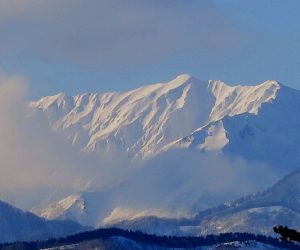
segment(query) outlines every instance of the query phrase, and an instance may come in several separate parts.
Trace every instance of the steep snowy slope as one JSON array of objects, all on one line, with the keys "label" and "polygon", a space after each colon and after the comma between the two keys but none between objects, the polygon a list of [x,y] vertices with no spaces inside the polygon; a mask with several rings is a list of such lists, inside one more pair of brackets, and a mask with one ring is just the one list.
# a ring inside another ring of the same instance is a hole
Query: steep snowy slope
[{"label": "steep snowy slope", "polygon": [[[221,119],[210,123],[197,129],[189,135],[165,146],[164,150],[169,150],[173,148],[194,148],[201,151],[220,150],[227,155],[238,156],[250,161],[265,162],[285,174],[300,166],[300,150],[298,146],[300,142],[300,136],[299,132],[300,124],[300,114],[299,110],[300,102],[300,92],[277,84],[273,82],[268,82],[260,86],[266,85],[271,87],[264,93],[273,93],[270,97],[269,101],[262,103],[261,107],[250,112],[228,114]],[[276,96],[273,95],[276,88]],[[237,103],[243,103],[242,99]],[[255,99],[252,95],[251,100]]]},{"label": "steep snowy slope", "polygon": [[[182,75],[167,84],[157,84],[144,87],[128,92],[122,93],[86,94],[71,97],[63,94],[43,98],[37,102],[33,102],[29,105],[37,111],[44,112],[48,118],[51,125],[54,130],[63,130],[74,145],[79,145],[84,150],[90,152],[105,150],[121,150],[128,153],[131,157],[142,157],[153,154],[159,151],[162,146],[176,139],[184,136],[195,129],[201,124],[205,123],[208,117],[215,99],[209,92],[207,88],[207,83],[202,82],[187,75]],[[195,106],[200,109],[194,109]]]},{"label": "steep snowy slope", "polygon": [[68,221],[50,221],[40,218],[33,214],[28,212],[25,212],[10,205],[1,201],[0,202],[0,242],[27,241],[45,239],[52,237],[58,237],[76,233],[87,229],[74,222]]},{"label": "steep snowy slope", "polygon": [[221,124],[218,128],[211,127],[213,123],[227,117],[234,117],[241,114],[258,114],[261,107],[264,103],[271,103],[276,97],[281,87],[276,81],[268,81],[256,86],[229,86],[220,81],[201,81],[188,75],[180,75],[170,82],[151,85],[127,92],[121,93],[86,94],[75,96],[67,96],[61,93],[55,96],[45,97],[38,101],[29,103],[35,115],[46,116],[53,130],[62,131],[67,138],[75,145],[77,145],[87,152],[95,152],[120,150],[127,153],[132,158],[142,158],[156,154],[164,150],[166,146],[177,141],[206,126],[210,128],[212,134],[217,134],[218,138],[208,139],[204,148],[211,150],[223,148],[229,141]]},{"label": "steep snowy slope", "polygon": [[97,226],[101,224],[104,215],[108,213],[111,208],[111,204],[109,201],[109,197],[107,193],[95,192],[82,192],[75,194],[71,195],[63,199],[57,203],[50,204],[47,208],[43,209],[34,209],[33,212],[38,215],[47,219],[54,220],[52,219],[67,220],[71,220],[76,221],[85,226]]},{"label": "steep snowy slope", "polygon": [[218,207],[212,208],[199,213],[196,217],[189,219],[167,219],[155,217],[149,217],[133,218],[114,224],[114,226],[130,229],[143,231],[149,233],[187,235],[192,235],[215,234],[229,232],[248,232],[273,235],[273,226],[278,225],[286,225],[291,228],[300,229],[300,169],[288,175],[264,192],[248,196],[235,201],[227,203]]}]

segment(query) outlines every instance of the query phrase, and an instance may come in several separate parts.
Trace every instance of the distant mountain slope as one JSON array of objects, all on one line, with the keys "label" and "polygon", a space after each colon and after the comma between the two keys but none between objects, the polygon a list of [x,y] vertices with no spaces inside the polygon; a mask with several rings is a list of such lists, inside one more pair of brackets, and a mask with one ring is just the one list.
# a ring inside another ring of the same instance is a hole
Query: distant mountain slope
[{"label": "distant mountain slope", "polygon": [[164,234],[187,235],[195,235],[214,234],[230,232],[249,232],[259,234],[268,234],[273,235],[273,226],[280,225],[285,225],[300,230],[300,170],[297,170],[282,179],[266,191],[242,198],[233,202],[229,202],[223,205],[200,212],[196,217],[189,219],[170,219],[158,218],[153,216],[149,217],[133,218],[112,224],[121,228],[136,230],[140,230],[149,233]]},{"label": "distant mountain slope", "polygon": [[67,220],[71,220],[76,221],[85,226],[91,226],[96,227],[100,225],[104,215],[110,212],[111,206],[109,199],[108,194],[103,193],[99,192],[82,192],[75,194],[71,195],[63,199],[56,203],[51,204],[47,207],[43,209],[34,209],[33,212],[38,215],[47,219],[54,220],[52,219]]},{"label": "distant mountain slope", "polygon": [[47,239],[51,237],[59,237],[79,232],[87,229],[74,222],[70,221],[59,221],[57,220],[51,221],[43,219],[29,212],[25,212],[10,205],[4,202],[0,201],[0,242],[26,241],[35,240]]},{"label": "distant mountain slope", "polygon": [[126,229],[139,230],[149,233],[156,234],[185,235],[201,235],[203,234],[233,232],[248,232],[266,234],[273,234],[272,228],[276,225],[286,225],[292,228],[299,229],[300,223],[300,170],[297,170],[285,177],[270,188],[263,192],[247,196],[232,202],[200,212],[196,217],[179,219],[166,218],[164,214],[157,211],[143,211],[118,207],[114,207],[109,200],[110,195],[104,196],[104,193],[86,192],[71,196],[40,211],[35,211],[40,215],[46,218],[52,219],[56,218],[77,220],[84,225],[90,225],[97,226],[105,224],[107,226],[114,226]]},{"label": "distant mountain slope", "polygon": [[200,213],[196,220],[200,222],[198,227],[192,228],[199,234],[231,232],[243,231],[266,234],[273,234],[273,233],[271,228],[276,225],[285,225],[299,230],[300,226],[300,169],[283,178],[272,187],[264,192],[235,201],[217,209],[213,209],[208,212]]},{"label": "distant mountain slope", "polygon": [[[133,158],[142,158],[156,154],[175,145],[187,146],[199,144],[199,149],[212,150],[234,147],[230,152],[241,154],[245,153],[236,149],[238,141],[234,140],[236,135],[231,135],[231,130],[235,124],[242,131],[247,123],[246,118],[234,118],[238,117],[251,117],[255,121],[265,107],[276,102],[278,95],[283,96],[284,102],[293,97],[293,102],[300,103],[300,95],[298,91],[285,88],[275,81],[267,81],[257,86],[229,86],[220,81],[202,81],[188,75],[180,75],[170,82],[151,85],[127,92],[120,93],[86,94],[75,96],[67,96],[61,93],[55,96],[48,96],[29,104],[35,115],[46,116],[53,130],[62,131],[72,144],[80,146],[84,151],[91,152],[120,150]],[[270,136],[287,125],[285,121],[279,119],[280,113],[273,112],[272,118],[279,124],[271,123],[274,127],[273,131],[268,131]],[[251,144],[243,146],[248,147],[252,148],[266,138],[257,133],[258,138]],[[284,151],[290,144],[280,144],[281,134],[277,134],[275,147],[284,146]],[[273,122],[267,119],[259,120],[262,124],[262,130],[271,125],[262,122]],[[287,106],[283,102],[285,106],[277,105],[278,112],[286,111]],[[293,132],[296,125],[293,118],[290,122]],[[293,105],[288,110],[292,112],[297,112]],[[299,138],[295,138],[291,143],[298,142]],[[256,157],[268,160],[268,155],[264,157]],[[234,124],[227,127],[227,123]],[[285,92],[289,92],[287,97]]]}]

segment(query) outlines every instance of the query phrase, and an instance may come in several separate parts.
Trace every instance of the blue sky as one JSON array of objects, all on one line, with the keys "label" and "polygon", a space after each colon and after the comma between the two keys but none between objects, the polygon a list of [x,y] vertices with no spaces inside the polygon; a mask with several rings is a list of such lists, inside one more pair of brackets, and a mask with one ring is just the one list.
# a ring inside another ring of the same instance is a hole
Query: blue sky
[{"label": "blue sky", "polygon": [[278,80],[286,85],[300,89],[300,0],[294,0],[181,0],[50,0],[0,0],[0,71],[5,74],[16,74],[25,76],[29,82],[31,98],[63,92],[71,94],[86,92],[121,91],[156,82],[167,81],[182,73],[188,73],[201,79],[220,79],[232,84],[254,84],[270,79]]}]

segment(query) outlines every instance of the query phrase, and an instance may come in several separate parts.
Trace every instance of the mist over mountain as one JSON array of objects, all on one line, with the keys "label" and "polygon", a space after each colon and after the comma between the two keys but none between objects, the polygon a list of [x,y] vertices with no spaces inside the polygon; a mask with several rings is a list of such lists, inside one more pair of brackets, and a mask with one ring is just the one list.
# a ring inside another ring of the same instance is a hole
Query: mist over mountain
[{"label": "mist over mountain", "polygon": [[[281,242],[280,232],[300,232],[300,77],[299,71],[300,39],[300,1],[181,0],[108,0],[94,1],[72,0],[0,0],[0,249],[30,249],[123,248],[198,247],[205,249],[274,249],[289,245]],[[76,234],[87,229],[92,231]],[[297,242],[291,247],[297,248]]]},{"label": "mist over mountain", "polygon": [[[26,85],[21,78],[1,78],[1,116],[3,120],[0,130],[3,139],[0,143],[1,153],[1,198],[22,208],[29,209],[38,215],[47,219],[74,220],[85,226],[94,227],[116,225],[126,228],[140,229],[153,233],[191,234],[195,235],[235,231],[251,231],[267,234],[274,223],[289,223],[294,227],[298,222],[298,205],[293,206],[291,200],[298,199],[296,184],[289,186],[285,183],[297,183],[298,175],[294,173],[293,181],[281,181],[268,191],[239,200],[237,199],[267,189],[286,174],[298,167],[299,155],[297,146],[300,141],[297,131],[300,125],[299,111],[300,97],[299,91],[286,87],[276,81],[267,81],[254,86],[230,86],[221,81],[202,81],[188,75],[180,75],[169,82],[150,85],[122,93],[95,93],[72,96],[61,94],[44,97],[37,101],[26,102]],[[210,208],[231,200],[238,200],[229,205],[210,212]]]},{"label": "mist over mountain", "polygon": [[165,218],[154,216],[141,215],[140,217],[130,216],[119,221],[115,220],[109,221],[108,225],[126,229],[137,230],[149,233],[153,233],[165,235],[204,235],[234,232],[244,232],[275,236],[273,227],[277,225],[285,225],[294,228],[298,228],[300,224],[300,211],[299,206],[300,184],[300,169],[299,169],[287,175],[271,187],[261,192],[248,195],[234,201],[227,202],[221,205],[207,209],[190,218]]},{"label": "mist over mountain", "polygon": [[[200,211],[219,204],[269,187],[284,174],[296,168],[299,156],[297,148],[300,138],[297,133],[300,122],[297,108],[300,103],[300,92],[284,86],[276,81],[270,80],[254,86],[230,86],[221,81],[202,81],[189,75],[180,75],[169,82],[154,84],[123,93],[93,93],[74,96],[68,96],[62,93],[54,96],[48,96],[29,104],[31,119],[45,119],[54,133],[66,139],[73,148],[81,151],[83,155],[91,157],[79,171],[83,171],[88,184],[77,188],[78,192],[71,193],[60,201],[54,196],[48,207],[36,206],[33,211],[47,218],[65,218],[77,220],[85,225],[98,226],[109,221],[130,217],[149,215],[173,217],[190,216]],[[123,160],[112,162],[116,157]],[[66,182],[72,184],[72,180],[67,178]]]}]

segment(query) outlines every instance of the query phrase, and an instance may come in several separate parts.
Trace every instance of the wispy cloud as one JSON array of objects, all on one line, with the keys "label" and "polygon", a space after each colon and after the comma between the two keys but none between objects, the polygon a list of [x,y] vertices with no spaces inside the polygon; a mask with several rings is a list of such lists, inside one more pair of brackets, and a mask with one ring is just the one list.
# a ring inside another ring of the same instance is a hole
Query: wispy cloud
[{"label": "wispy cloud", "polygon": [[154,209],[159,209],[177,214],[179,211],[187,214],[194,213],[212,206],[218,205],[225,201],[232,200],[251,193],[263,190],[271,185],[278,179],[278,175],[272,167],[262,163],[245,161],[243,158],[234,158],[228,157],[222,154],[193,152],[189,150],[177,150],[165,153],[159,156],[142,163],[142,167],[131,176],[131,178],[115,191],[115,198],[120,207],[137,208],[141,210]]},{"label": "wispy cloud", "polygon": [[240,38],[237,34],[241,33],[234,26],[222,13],[219,9],[208,1],[183,1],[179,0],[155,1],[142,0],[90,1],[71,0],[61,1],[57,0],[49,1],[26,0],[22,1],[10,1],[2,0],[0,4],[0,33],[1,39],[0,58],[35,57],[45,61],[49,60],[93,64],[109,64],[151,62],[179,53],[186,53],[190,52],[199,54],[216,53],[224,52],[227,46],[234,46]]}]

